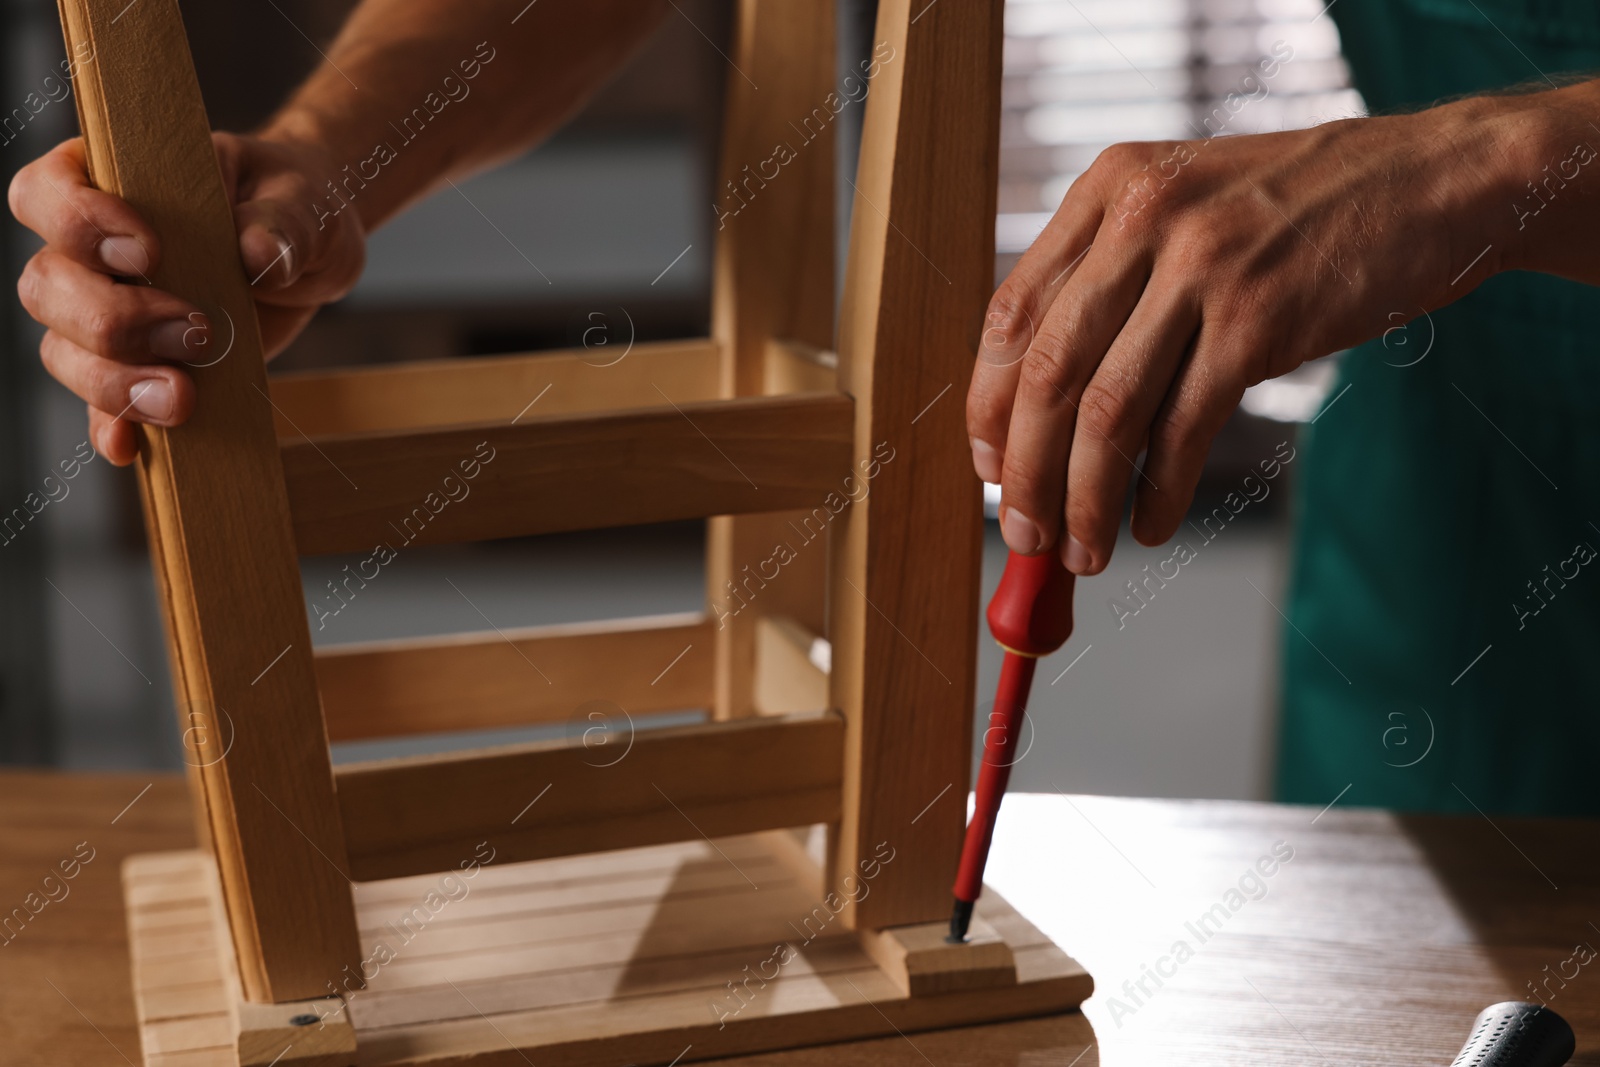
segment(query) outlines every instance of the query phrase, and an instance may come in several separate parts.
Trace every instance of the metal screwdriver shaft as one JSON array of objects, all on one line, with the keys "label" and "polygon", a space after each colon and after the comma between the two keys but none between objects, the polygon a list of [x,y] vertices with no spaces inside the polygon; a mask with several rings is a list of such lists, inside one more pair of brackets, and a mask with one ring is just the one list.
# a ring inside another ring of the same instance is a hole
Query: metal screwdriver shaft
[{"label": "metal screwdriver shaft", "polygon": [[1036,556],[1009,555],[1003,576],[986,614],[991,633],[1005,651],[995,705],[984,739],[984,753],[976,786],[974,812],[967,829],[953,893],[955,899],[948,940],[964,941],[982,885],[983,875],[999,809],[1009,778],[1037,660],[1059,649],[1071,634],[1074,576],[1065,569],[1054,550]]}]

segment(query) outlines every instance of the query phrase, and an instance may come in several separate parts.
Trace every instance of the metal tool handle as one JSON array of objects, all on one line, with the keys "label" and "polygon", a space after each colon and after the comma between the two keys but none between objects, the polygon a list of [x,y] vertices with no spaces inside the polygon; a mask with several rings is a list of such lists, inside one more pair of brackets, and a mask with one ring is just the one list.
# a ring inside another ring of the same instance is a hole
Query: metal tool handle
[{"label": "metal tool handle", "polygon": [[1479,1014],[1468,1039],[1452,1067],[1559,1067],[1570,1059],[1575,1049],[1574,1033],[1567,1022],[1547,1007],[1535,1004],[1510,1001],[1491,1005]]}]

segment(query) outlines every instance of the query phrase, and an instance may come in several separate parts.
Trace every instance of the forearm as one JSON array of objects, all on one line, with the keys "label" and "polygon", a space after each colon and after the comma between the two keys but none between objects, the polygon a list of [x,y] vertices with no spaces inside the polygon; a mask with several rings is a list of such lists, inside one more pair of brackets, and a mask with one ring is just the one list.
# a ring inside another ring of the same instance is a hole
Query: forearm
[{"label": "forearm", "polygon": [[1549,91],[1525,95],[1486,98],[1487,118],[1498,126],[1496,159],[1484,167],[1494,188],[1488,206],[1492,223],[1488,237],[1503,248],[1495,250],[1501,269],[1520,269],[1548,273],[1600,286],[1600,79]]},{"label": "forearm", "polygon": [[320,213],[353,209],[368,232],[449,177],[463,175],[522,152],[554,130],[609,77],[658,24],[667,6],[660,0],[516,0],[362,0],[329,50],[326,60],[261,131],[265,137],[309,143],[327,157],[332,183]]}]

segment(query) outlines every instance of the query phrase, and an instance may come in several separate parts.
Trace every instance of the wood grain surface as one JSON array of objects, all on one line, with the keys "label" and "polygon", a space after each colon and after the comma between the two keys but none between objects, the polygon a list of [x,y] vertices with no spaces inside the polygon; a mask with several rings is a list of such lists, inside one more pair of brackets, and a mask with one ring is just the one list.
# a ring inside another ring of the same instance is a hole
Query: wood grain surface
[{"label": "wood grain surface", "polygon": [[96,61],[83,65],[75,98],[94,185],[127,200],[160,236],[164,254],[146,282],[193,302],[212,319],[212,342],[189,362],[198,400],[191,418],[178,429],[141,426],[138,467],[169,638],[182,729],[207,809],[245,988],[259,999],[287,999],[310,994],[359,956],[349,887],[329,859],[344,852],[312,662],[312,653],[251,290],[240,260],[234,222],[176,0],[59,0],[69,53],[88,48]]},{"label": "wood grain surface", "polygon": [[537,407],[521,420],[413,431],[378,432],[285,441],[281,450],[297,546],[301,553],[372,552],[382,544],[394,554],[413,544],[436,544],[821,505],[850,472],[853,405],[848,397],[824,394],[783,397],[754,397],[680,404],[663,392],[657,406],[598,414],[540,415]]},{"label": "wood grain surface", "polygon": [[639,730],[604,748],[592,748],[581,738],[341,765],[335,771],[352,878],[363,881],[455,869],[482,841],[492,841],[501,863],[827,822],[837,818],[843,723],[829,711]]},{"label": "wood grain surface", "polygon": [[[1600,942],[1600,821],[1406,817],[1373,811],[1241,804],[1018,795],[1007,799],[991,865],[991,882],[1024,914],[1090,969],[1099,990],[1078,1014],[769,1054],[736,1061],[752,1067],[962,1067],[969,1064],[1077,1067],[1140,1065],[1336,1067],[1443,1067],[1454,1057],[1476,1012],[1493,1001],[1528,995],[1526,984],[1562,970],[1576,943]],[[49,904],[0,947],[0,1047],[9,1066],[124,1067],[138,1058],[118,869],[126,854],[192,846],[193,830],[181,777],[0,773],[0,910],[9,915],[81,841],[96,849],[62,901]],[[1184,925],[1215,905],[1280,840],[1295,850],[1266,880],[1264,897],[1246,903],[1142,1004],[1113,1022],[1110,1001],[1182,938],[1195,941]],[[1545,997],[1578,1031],[1577,1065],[1600,1065],[1600,971],[1591,963]]]},{"label": "wood grain surface", "polygon": [[[365,885],[356,893],[368,968],[365,989],[350,981],[340,999],[273,1005],[242,1004],[219,993],[216,971],[225,941],[211,860],[196,850],[140,855],[123,867],[145,1067],[347,1067],[351,1063],[421,1067],[578,1067],[624,1063],[665,1065],[983,1020],[1020,1018],[1071,1011],[1093,988],[1087,973],[991,892],[979,910],[1007,942],[1005,973],[972,973],[971,981],[907,993],[906,985],[875,964],[819,897],[816,877],[802,877],[771,851],[773,835],[759,833],[515,865],[493,860],[443,880],[435,874]],[[986,954],[986,946],[940,946],[945,955]]]},{"label": "wood grain surface", "polygon": [[993,287],[993,226],[989,223],[997,182],[1002,4],[996,0],[927,4],[922,0],[883,0],[871,47],[882,62],[866,106],[838,331],[838,384],[856,400],[855,465],[871,484],[831,528],[827,636],[832,643],[831,698],[848,723],[843,814],[832,852],[835,879],[846,877],[882,842],[889,840],[911,857],[848,915],[858,929],[927,922],[949,917],[950,891],[963,839],[976,680],[976,633],[982,529],[980,484],[972,468],[961,399],[978,345],[983,307]]},{"label": "wood grain surface", "polygon": [[[714,212],[717,216],[712,284],[712,331],[721,351],[719,386],[724,397],[790,392],[767,374],[766,348],[777,338],[792,338],[809,346],[826,347],[833,343],[835,127],[826,101],[836,86],[834,4],[780,0],[738,0],[727,83]],[[759,619],[770,614],[789,615],[815,631],[824,628],[827,553],[819,549],[801,552],[718,629],[713,717],[733,719],[756,711],[755,636]],[[781,543],[791,542],[790,522],[802,523],[802,512],[713,517],[707,526],[706,585],[709,605],[727,602],[731,591]],[[826,490],[801,508],[815,508],[828,495]],[[836,382],[822,380],[816,387],[835,393]]]},{"label": "wood grain surface", "polygon": [[[330,741],[566,721],[592,745],[602,743],[609,717],[629,725],[631,715],[699,708],[708,704],[712,682],[713,624],[695,613],[324,646],[316,651],[315,664]],[[826,706],[819,702],[787,710],[810,710]]]},{"label": "wood grain surface", "polygon": [[679,403],[700,402],[716,396],[719,350],[709,339],[628,344],[621,338],[616,343],[576,349],[477,357],[466,357],[289,373],[268,378],[277,433],[284,442],[341,434],[430,428],[471,423],[510,421],[522,415],[574,414],[661,405],[663,393]]}]

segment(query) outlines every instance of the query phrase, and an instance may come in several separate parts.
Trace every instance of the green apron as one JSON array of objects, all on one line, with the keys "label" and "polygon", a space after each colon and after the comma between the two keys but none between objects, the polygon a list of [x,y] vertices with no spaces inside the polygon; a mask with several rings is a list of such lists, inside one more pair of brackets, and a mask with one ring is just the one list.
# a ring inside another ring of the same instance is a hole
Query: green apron
[{"label": "green apron", "polygon": [[[1600,317],[1600,290],[1546,276],[1515,272],[1493,278],[1469,296],[1346,355],[1329,405],[1300,442],[1297,541],[1288,597],[1278,791],[1284,801],[1422,810],[1600,815],[1600,720],[1595,657],[1600,647]],[[1600,70],[1600,4],[1593,0],[1337,0],[1332,9],[1355,80],[1373,113],[1420,107],[1453,96]],[[1566,195],[1600,196],[1600,172],[1584,170]],[[1396,307],[1396,327],[1421,309]]]}]

